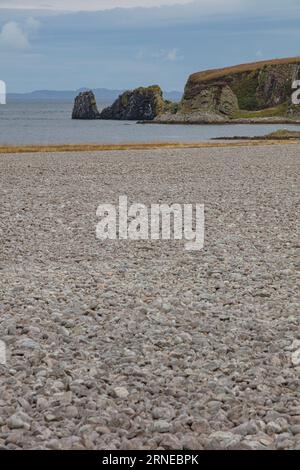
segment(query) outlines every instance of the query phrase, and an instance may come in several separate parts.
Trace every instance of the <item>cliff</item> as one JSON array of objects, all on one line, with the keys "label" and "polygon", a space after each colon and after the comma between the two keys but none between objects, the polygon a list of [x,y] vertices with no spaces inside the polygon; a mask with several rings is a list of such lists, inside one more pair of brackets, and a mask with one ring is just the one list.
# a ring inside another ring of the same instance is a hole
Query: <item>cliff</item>
[{"label": "cliff", "polygon": [[146,87],[141,87],[131,91],[127,91],[120,95],[113,104],[99,113],[93,92],[83,92],[76,97],[73,112],[73,119],[103,119],[130,120],[160,123],[222,123],[229,122],[233,123],[242,122],[300,122],[300,106],[292,105],[293,82],[300,79],[300,57],[286,59],[281,59],[244,64],[226,68],[209,70],[193,74],[188,79],[182,100],[178,103],[172,103],[164,100],[161,88],[157,85]]},{"label": "cliff", "polygon": [[158,117],[155,121],[166,122],[221,122],[240,120],[253,120],[266,119],[270,120],[295,119],[300,117],[300,110],[298,106],[293,106],[291,101],[292,91],[292,84],[294,80],[300,79],[300,57],[295,58],[273,60],[240,65],[221,69],[208,70],[191,75],[187,82],[182,100],[177,108]]}]

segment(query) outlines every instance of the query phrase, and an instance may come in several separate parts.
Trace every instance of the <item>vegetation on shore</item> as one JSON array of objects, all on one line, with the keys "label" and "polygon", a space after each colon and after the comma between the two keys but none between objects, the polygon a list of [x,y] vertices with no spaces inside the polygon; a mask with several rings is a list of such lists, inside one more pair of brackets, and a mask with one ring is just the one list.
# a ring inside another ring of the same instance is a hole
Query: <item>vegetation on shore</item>
[{"label": "vegetation on shore", "polygon": [[276,117],[280,117],[286,114],[288,110],[288,105],[289,104],[285,103],[276,107],[264,109],[256,111],[242,110],[237,111],[232,117],[234,119],[248,119],[263,118]]},{"label": "vegetation on shore", "polygon": [[286,129],[281,129],[266,135],[262,136],[249,137],[247,136],[221,137],[215,138],[212,140],[223,140],[230,141],[241,140],[253,142],[252,141],[258,142],[256,141],[270,141],[275,144],[277,140],[280,143],[285,142],[299,143],[300,139],[300,131],[293,131]]},{"label": "vegetation on shore", "polygon": [[293,131],[286,129],[281,129],[269,134],[266,136],[265,137],[269,139],[300,139],[300,131]]},{"label": "vegetation on shore", "polygon": [[[287,144],[297,142],[297,139],[300,139],[300,132],[299,136],[292,138],[283,133],[281,138],[279,136],[265,140],[260,140],[260,137],[252,139],[247,137],[245,141],[237,142],[199,142],[195,143],[181,142],[133,143],[115,144],[94,144],[48,145],[9,146],[0,146],[0,154],[38,153],[74,152],[118,151],[135,150],[177,149],[208,148],[239,147],[247,145],[255,146],[258,145],[264,145]],[[242,138],[232,138],[232,140],[239,139],[242,140]],[[231,140],[227,138],[221,140]]]}]

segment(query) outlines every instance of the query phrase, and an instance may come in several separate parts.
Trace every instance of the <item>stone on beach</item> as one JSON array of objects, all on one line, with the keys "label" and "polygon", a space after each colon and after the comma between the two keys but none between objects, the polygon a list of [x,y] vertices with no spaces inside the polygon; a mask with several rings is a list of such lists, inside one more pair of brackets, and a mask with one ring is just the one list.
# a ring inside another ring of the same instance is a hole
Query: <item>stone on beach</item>
[{"label": "stone on beach", "polygon": [[[300,447],[299,343],[300,337],[299,304],[297,300],[297,250],[300,244],[297,224],[299,145],[253,146],[246,144],[240,148],[172,149],[103,152],[0,155],[1,229],[0,298],[0,338],[9,353],[5,366],[0,364],[0,446],[4,449],[96,449],[100,450],[163,449],[295,449]],[[205,249],[194,252],[185,251],[183,240],[97,240],[95,230],[97,205],[108,202],[117,204],[119,195],[125,194],[130,201],[144,203],[205,203]]]}]

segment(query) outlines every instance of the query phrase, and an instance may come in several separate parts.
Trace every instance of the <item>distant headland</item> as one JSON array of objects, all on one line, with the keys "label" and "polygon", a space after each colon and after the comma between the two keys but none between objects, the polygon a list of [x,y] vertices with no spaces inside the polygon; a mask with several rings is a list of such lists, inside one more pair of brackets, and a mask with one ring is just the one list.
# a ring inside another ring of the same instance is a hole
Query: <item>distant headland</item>
[{"label": "distant headland", "polygon": [[183,97],[179,102],[174,102],[164,99],[161,88],[157,85],[142,87],[122,93],[112,105],[99,112],[97,107],[95,95],[92,91],[83,91],[76,97],[73,112],[72,119],[102,119],[135,120],[143,123],[188,124],[261,123],[300,123],[300,105],[296,106],[292,101],[293,83],[300,79],[300,57],[264,61],[239,65],[226,68],[207,70],[193,74],[188,78]]}]

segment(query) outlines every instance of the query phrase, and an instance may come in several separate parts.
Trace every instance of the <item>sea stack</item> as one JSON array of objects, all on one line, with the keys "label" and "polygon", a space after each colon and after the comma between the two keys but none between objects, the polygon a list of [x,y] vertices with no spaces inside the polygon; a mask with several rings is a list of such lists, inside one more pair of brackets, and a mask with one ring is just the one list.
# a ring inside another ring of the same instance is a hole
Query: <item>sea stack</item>
[{"label": "sea stack", "polygon": [[99,119],[100,114],[97,107],[95,95],[92,91],[86,91],[80,93],[75,99],[73,111],[72,115],[72,119],[83,119],[88,120]]},{"label": "sea stack", "polygon": [[141,120],[152,120],[164,111],[165,104],[161,88],[157,85],[146,87],[141,87],[131,91],[127,91],[120,95],[113,105],[104,109],[101,113],[101,119],[132,120],[138,121]]},{"label": "sea stack", "polygon": [[133,90],[127,91],[120,95],[112,105],[104,109],[99,114],[94,93],[90,91],[80,93],[75,99],[74,107],[72,115],[73,119],[92,119],[115,120],[120,120],[151,121],[165,111],[167,104],[164,100],[161,88],[157,85],[146,87],[141,87]]}]

